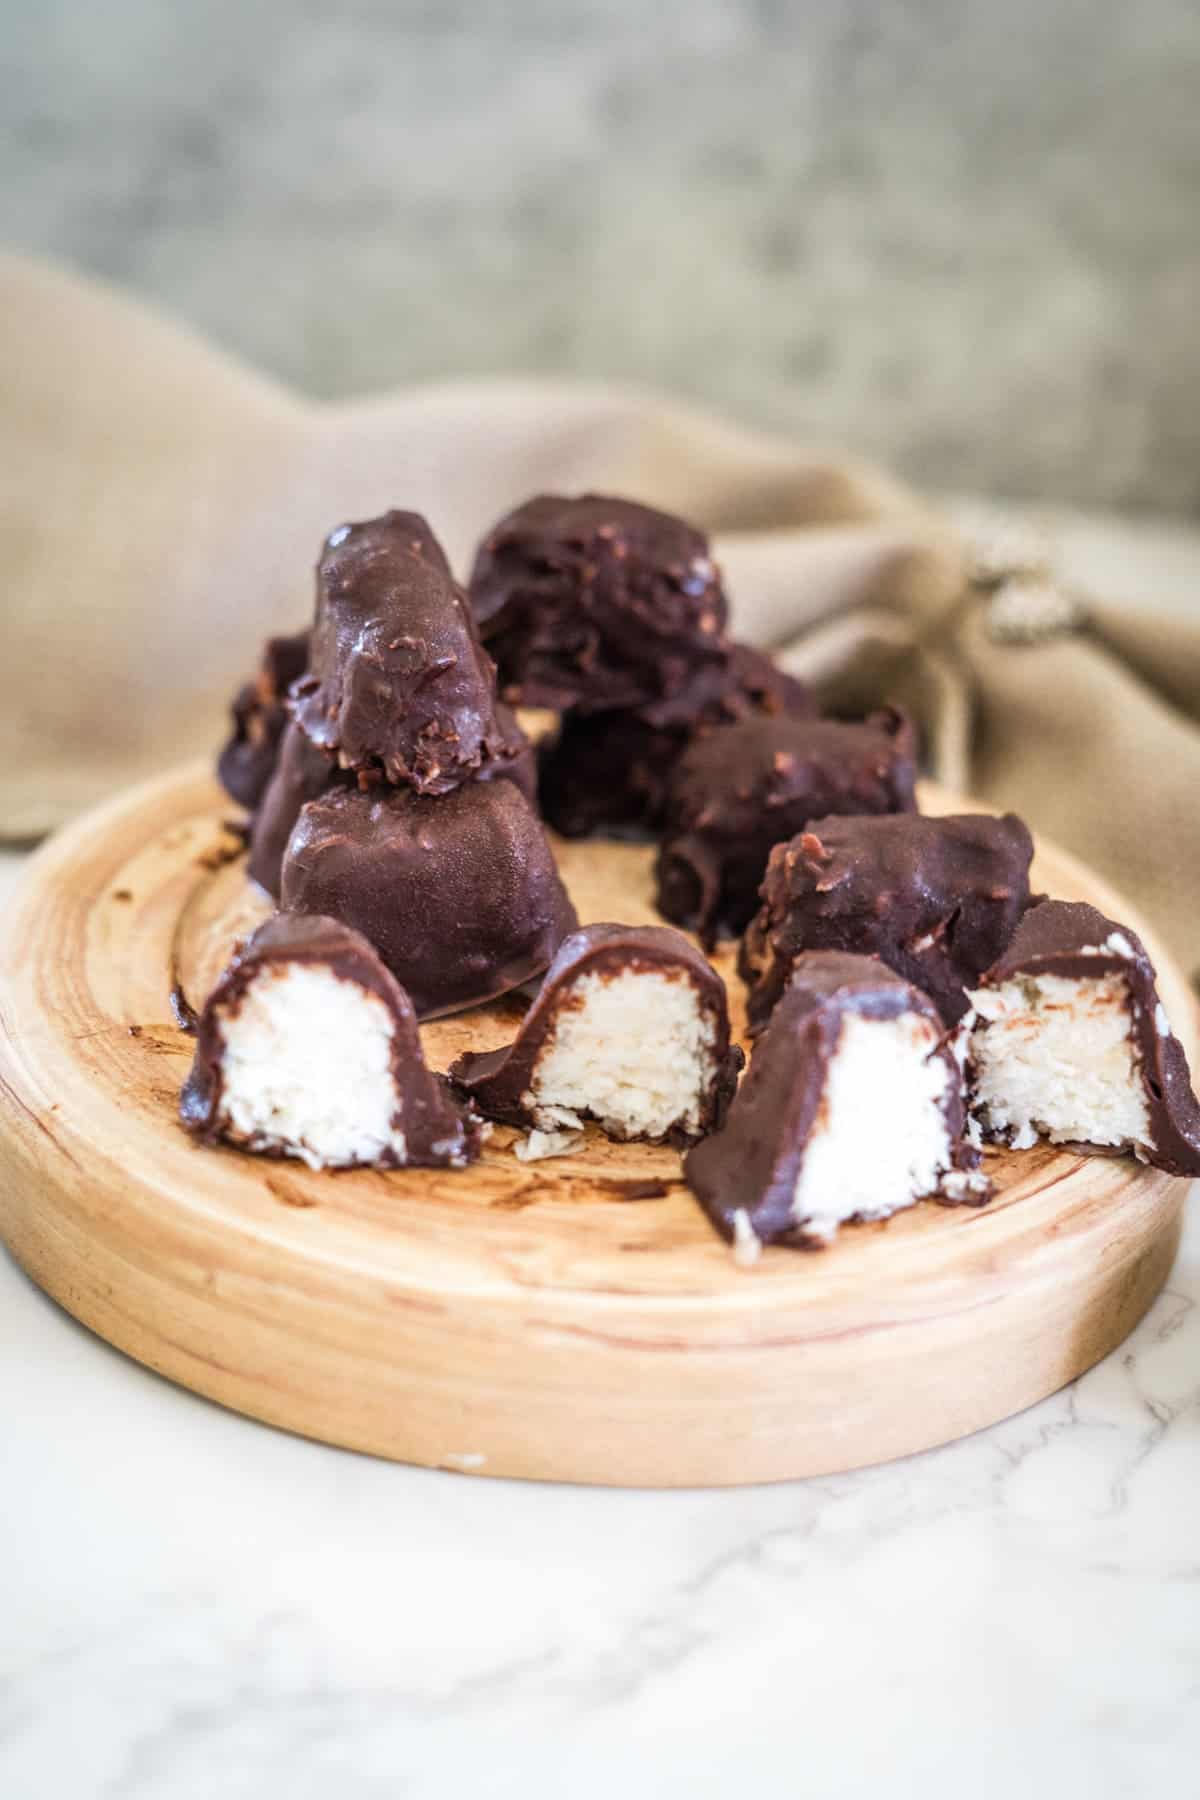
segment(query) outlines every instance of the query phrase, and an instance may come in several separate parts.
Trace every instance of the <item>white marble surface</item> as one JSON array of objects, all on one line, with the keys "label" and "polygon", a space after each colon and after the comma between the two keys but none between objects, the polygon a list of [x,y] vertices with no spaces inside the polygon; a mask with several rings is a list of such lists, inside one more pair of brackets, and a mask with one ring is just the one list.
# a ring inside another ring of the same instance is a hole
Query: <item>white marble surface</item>
[{"label": "white marble surface", "polygon": [[[964,1443],[876,1471],[768,1489],[661,1494],[529,1486],[395,1467],[284,1436],[175,1389],[88,1335],[0,1256],[0,1789],[3,1800],[379,1800],[472,1795],[543,1799],[761,1796],[1104,1800],[1196,1792],[1200,1755],[1200,1226],[1193,1195],[1191,1224],[1168,1289],[1126,1346],[1065,1393]],[[1194,605],[1197,537],[1060,520],[1059,547],[1076,579]],[[0,856],[0,907],[21,859]]]},{"label": "white marble surface", "polygon": [[0,1256],[0,1406],[5,1423],[0,1512],[0,1794],[14,1800],[231,1800],[491,1796],[800,1796],[956,1795],[1083,1800],[1193,1792],[1200,1750],[1200,1224],[1196,1217],[1168,1290],[1128,1345],[1066,1393],[956,1447],[853,1476],[736,1492],[643,1493],[528,1486],[396,1467],[285,1437],[168,1386],[75,1326]]}]

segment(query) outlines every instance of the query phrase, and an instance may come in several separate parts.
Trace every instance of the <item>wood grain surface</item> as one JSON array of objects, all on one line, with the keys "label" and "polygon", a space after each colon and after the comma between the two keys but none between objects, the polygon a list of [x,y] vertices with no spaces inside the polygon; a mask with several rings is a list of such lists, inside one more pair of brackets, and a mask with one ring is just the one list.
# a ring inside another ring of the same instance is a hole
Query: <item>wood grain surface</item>
[{"label": "wood grain surface", "polygon": [[[982,1211],[923,1204],[883,1224],[850,1228],[823,1254],[771,1248],[751,1270],[737,1267],[684,1188],[674,1151],[589,1137],[576,1155],[521,1165],[502,1127],[469,1172],[324,1172],[195,1145],[176,1122],[177,1097],[193,1048],[171,1015],[172,982],[200,1002],[238,938],[267,910],[245,881],[226,802],[203,765],[168,773],[90,814],[39,851],[13,904],[0,955],[0,1232],[29,1274],[92,1330],[169,1377],[256,1418],[340,1445],[463,1472],[629,1485],[731,1485],[847,1469],[940,1444],[1028,1406],[1090,1366],[1124,1338],[1161,1288],[1175,1254],[1187,1184],[1125,1160],[1042,1150],[988,1154],[999,1195]],[[648,849],[592,843],[556,846],[583,920],[654,918]],[[521,1007],[509,1000],[425,1028],[426,1054],[441,1069],[461,1048],[499,1045],[512,1035]],[[1154,938],[1125,904],[1062,853],[1040,845],[1034,877],[1056,895],[1087,898]],[[1195,1014],[1186,984],[1158,954],[1163,999],[1191,1050]],[[728,951],[717,957],[740,1023],[741,992]],[[946,810],[951,797],[928,791],[927,809]]]}]

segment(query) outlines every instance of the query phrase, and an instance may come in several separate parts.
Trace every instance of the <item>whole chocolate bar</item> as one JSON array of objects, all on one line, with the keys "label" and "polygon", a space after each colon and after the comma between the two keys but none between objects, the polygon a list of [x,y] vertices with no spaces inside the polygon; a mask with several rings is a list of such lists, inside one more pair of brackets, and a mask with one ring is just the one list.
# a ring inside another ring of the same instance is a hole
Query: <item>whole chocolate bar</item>
[{"label": "whole chocolate bar", "polygon": [[471,600],[485,640],[498,665],[502,695],[509,701],[561,710],[577,707],[593,710],[640,706],[681,691],[706,662],[723,657],[727,602],[704,535],[676,517],[624,499],[590,494],[575,498],[544,495],[529,501],[501,520],[480,545],[469,584]]},{"label": "whole chocolate bar", "polygon": [[233,732],[218,756],[217,776],[228,793],[239,804],[253,811],[260,803],[275,768],[280,745],[288,719],[285,702],[292,682],[302,675],[308,664],[310,632],[306,629],[295,634],[268,638],[263,648],[257,674],[240,688],[232,704]]},{"label": "whole chocolate bar", "polygon": [[[247,873],[276,900],[280,893],[284,852],[303,805],[334,786],[355,784],[372,786],[372,778],[340,770],[327,754],[314,746],[294,720],[284,735],[277,766],[252,823]],[[488,763],[480,773],[480,779],[509,779],[533,802],[536,794],[535,753],[508,707],[498,704],[497,711],[506,739],[521,746],[511,761]]]},{"label": "whole chocolate bar", "polygon": [[800,833],[811,819],[834,814],[898,813],[915,809],[914,737],[910,724],[898,710],[887,709],[860,723],[761,716],[699,736],[676,765],[667,793],[663,842],[657,859],[658,907],[671,921],[698,932],[709,947],[722,929],[741,933],[758,908],[758,890],[773,846]]},{"label": "whole chocolate bar", "polygon": [[660,822],[671,772],[690,742],[701,732],[760,713],[774,716],[811,717],[817,709],[811,690],[751,647],[734,644],[726,660],[708,664],[680,695],[639,708],[595,713],[568,712],[557,735],[540,749],[539,761],[539,798],[544,819],[563,836],[578,837],[605,830],[652,829]]},{"label": "whole chocolate bar", "polygon": [[283,861],[281,899],[284,909],[330,915],[362,931],[407,990],[419,1017],[428,1017],[488,1001],[541,973],[578,920],[557,872],[540,819],[513,781],[472,782],[436,799],[380,783],[368,790],[336,788],[303,806]]},{"label": "whole chocolate bar", "polygon": [[494,666],[481,644],[471,609],[426,521],[418,514],[392,511],[377,519],[338,527],[328,538],[317,569],[317,601],[309,670],[293,687],[294,715],[314,745],[329,752],[342,768],[381,772],[386,779],[424,794],[443,794],[476,777],[492,761],[510,761],[522,747],[506,734],[497,716]]},{"label": "whole chocolate bar", "polygon": [[586,1118],[596,1120],[611,1137],[688,1143],[718,1127],[734,1089],[744,1056],[731,1044],[725,986],[714,969],[679,933],[667,928],[594,923],[564,940],[514,1043],[494,1052],[465,1054],[451,1068],[450,1077],[488,1117],[546,1134],[580,1131]]},{"label": "whole chocolate bar", "polygon": [[815,951],[801,958],[766,1030],[753,1047],[750,1065],[721,1131],[705,1139],[685,1156],[684,1175],[713,1224],[748,1259],[763,1244],[785,1238],[811,1248],[827,1243],[844,1222],[884,1218],[925,1198],[981,1204],[991,1186],[976,1170],[978,1156],[963,1140],[964,1108],[960,1065],[931,1000],[873,958]]},{"label": "whole chocolate bar", "polygon": [[199,1017],[194,1064],[181,1095],[181,1118],[188,1129],[207,1141],[223,1140],[256,1153],[299,1158],[313,1168],[362,1166],[463,1166],[479,1154],[479,1124],[457,1105],[444,1082],[427,1070],[411,1001],[364,938],[331,918],[279,914],[258,929],[228,967]]},{"label": "whole chocolate bar", "polygon": [[1044,1137],[1053,1142],[1135,1154],[1142,1161],[1174,1174],[1200,1176],[1200,1114],[1184,1049],[1173,1032],[1157,992],[1154,968],[1137,934],[1087,905],[1044,899],[1025,914],[1006,950],[970,996],[975,1015],[966,1021],[972,1111],[985,1136],[1021,1149]]},{"label": "whole chocolate bar", "polygon": [[1027,827],[1016,816],[958,815],[943,817],[901,814],[889,816],[837,816],[815,820],[798,836],[772,849],[761,888],[762,904],[742,941],[738,969],[748,987],[748,1014],[752,1030],[761,1029],[786,986],[798,956],[809,950],[837,950],[878,956],[898,974],[930,994],[947,1025],[956,1022],[968,1008],[967,989],[1002,954],[1029,902],[1029,868],[1034,845]]}]

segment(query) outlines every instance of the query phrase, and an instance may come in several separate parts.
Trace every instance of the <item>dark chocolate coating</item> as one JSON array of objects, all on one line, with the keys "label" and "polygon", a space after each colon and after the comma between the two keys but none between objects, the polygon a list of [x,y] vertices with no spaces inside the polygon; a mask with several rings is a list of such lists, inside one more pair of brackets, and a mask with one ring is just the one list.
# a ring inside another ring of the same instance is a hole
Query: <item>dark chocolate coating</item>
[{"label": "dark chocolate coating", "polygon": [[[1131,1033],[1142,1076],[1153,1148],[1140,1153],[1153,1166],[1178,1176],[1200,1176],[1200,1111],[1183,1045],[1173,1033],[1158,1029],[1165,1016],[1160,1007],[1154,968],[1141,940],[1129,927],[1112,921],[1090,905],[1044,899],[1026,912],[1004,953],[978,985],[984,987],[996,986],[1024,975],[1099,979],[1118,974],[1126,979],[1130,1007]],[[1127,942],[1131,954],[1124,954],[1120,940]]]},{"label": "dark chocolate coating", "polygon": [[[340,770],[328,755],[313,745],[294,720],[285,732],[277,766],[251,826],[248,873],[271,897],[279,898],[283,859],[289,839],[303,806],[334,786],[355,784],[354,774]],[[486,764],[478,779],[509,779],[533,802],[536,794],[536,765],[534,749],[522,733],[514,715],[501,702],[496,710],[507,740],[520,747],[511,760]],[[372,785],[369,777],[359,777],[359,785]]]},{"label": "dark chocolate coating", "polygon": [[284,733],[276,767],[251,825],[247,872],[272,898],[279,898],[283,857],[293,828],[304,805],[333,786],[353,784],[354,776],[338,769],[328,754],[313,745],[294,719]]},{"label": "dark chocolate coating", "polygon": [[304,805],[289,842],[282,870],[282,906],[289,910],[328,914],[362,931],[410,994],[419,1017],[429,1017],[485,1002],[540,974],[578,920],[558,875],[540,819],[513,781],[472,782],[434,800],[380,783],[368,791],[337,788]]},{"label": "dark chocolate coating", "polygon": [[811,820],[834,814],[896,813],[914,810],[915,767],[913,730],[902,713],[890,708],[860,723],[761,716],[714,730],[693,742],[676,766],[669,785],[665,811],[665,835],[657,861],[658,907],[671,921],[696,931],[710,947],[722,928],[735,934],[743,930],[757,910],[759,887],[773,846],[800,833]]},{"label": "dark chocolate coating", "polygon": [[285,702],[289,688],[308,666],[310,632],[306,629],[298,633],[266,640],[255,676],[240,688],[232,704],[233,732],[218,756],[217,775],[227,792],[238,803],[253,811],[260,803],[275,768],[280,744],[288,719]]},{"label": "dark chocolate coating", "polygon": [[496,524],[478,549],[468,591],[485,641],[499,668],[502,695],[510,701],[562,710],[577,706],[592,710],[641,706],[681,691],[705,662],[723,657],[727,602],[704,535],[676,517],[624,499],[588,494],[574,499],[545,494],[527,502]]},{"label": "dark chocolate coating", "polygon": [[[805,1243],[803,1231],[792,1218],[794,1196],[809,1137],[819,1118],[831,1063],[836,1055],[843,1017],[852,1012],[873,1019],[893,1019],[911,1013],[933,1022],[941,1033],[941,1021],[930,999],[873,958],[816,951],[802,958],[764,1034],[759,1039],[723,1130],[703,1140],[684,1159],[684,1176],[717,1230],[727,1239],[735,1238],[734,1213],[744,1209],[757,1236],[764,1243],[784,1239]],[[949,1042],[942,1038],[936,1051],[951,1072],[943,1108],[957,1168],[972,1169],[979,1158],[962,1139],[965,1117],[960,1071]],[[869,1132],[870,1094],[863,1095],[864,1126]]]},{"label": "dark chocolate coating", "polygon": [[521,727],[514,711],[502,701],[496,703],[496,716],[506,745],[506,753],[503,759],[492,761],[482,766],[478,778],[482,780],[505,779],[514,783],[536,811],[538,788],[538,770],[536,749]]},{"label": "dark chocolate coating", "polygon": [[472,612],[424,518],[394,510],[375,520],[339,527],[329,535],[317,569],[317,601],[309,670],[293,687],[294,715],[313,743],[331,753],[342,767],[382,771],[386,779],[424,794],[444,794],[478,775],[489,762],[510,760],[517,753],[496,715],[495,668],[482,646]]},{"label": "dark chocolate coating", "polygon": [[[220,1014],[236,1009],[255,978],[273,964],[304,964],[328,967],[335,976],[378,996],[387,1006],[394,1025],[391,1068],[396,1095],[395,1126],[406,1135],[406,1166],[446,1166],[476,1159],[481,1138],[477,1119],[457,1105],[446,1083],[426,1068],[412,1001],[362,935],[330,917],[280,913],[259,927],[237,954],[206,1003],[199,1017],[194,1061],[181,1095],[180,1116],[186,1128],[210,1142],[221,1138],[219,1112],[222,1093],[224,1044]],[[398,1166],[391,1150],[384,1151],[380,1166]]]},{"label": "dark chocolate coating", "polygon": [[878,956],[901,977],[928,992],[948,1025],[957,1021],[968,1008],[967,990],[1004,950],[1029,902],[1029,868],[1033,847],[1029,831],[1017,816],[959,815],[944,818],[901,813],[893,816],[845,816],[816,819],[797,837],[772,849],[761,888],[762,904],[740,945],[739,972],[749,988],[748,1013],[752,1031],[762,1028],[785,987],[798,957],[807,950],[836,950]]},{"label": "dark chocolate coating", "polygon": [[647,707],[599,713],[568,713],[557,736],[541,749],[539,759],[539,798],[543,816],[553,829],[570,838],[598,831],[635,828],[652,829],[660,822],[671,772],[691,741],[704,731],[760,713],[774,716],[813,717],[817,708],[810,688],[777,668],[766,655],[748,646],[731,645],[727,659],[707,664],[679,696]]},{"label": "dark chocolate coating", "polygon": [[[723,981],[703,956],[680,933],[665,927],[637,927],[618,924],[593,924],[574,933],[562,943],[514,1043],[493,1052],[465,1053],[451,1066],[450,1079],[474,1101],[486,1117],[523,1128],[534,1123],[521,1098],[528,1090],[540,1055],[553,1043],[559,1011],[572,1006],[571,986],[586,973],[612,977],[631,971],[673,974],[695,986],[701,1007],[714,1019],[714,1076],[703,1103],[699,1135],[718,1129],[734,1092],[744,1058],[740,1047],[731,1046],[726,992]],[[668,1141],[681,1146],[693,1137],[677,1128],[668,1133]]]}]

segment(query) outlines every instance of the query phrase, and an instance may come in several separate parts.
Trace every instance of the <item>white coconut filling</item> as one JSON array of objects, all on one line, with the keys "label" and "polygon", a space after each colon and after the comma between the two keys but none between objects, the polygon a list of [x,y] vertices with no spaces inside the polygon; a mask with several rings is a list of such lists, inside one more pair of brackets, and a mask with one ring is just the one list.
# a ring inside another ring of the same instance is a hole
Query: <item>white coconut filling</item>
[{"label": "white coconut filling", "polygon": [[700,1003],[694,983],[686,976],[626,969],[612,976],[586,971],[565,991],[556,1013],[552,1037],[537,1060],[530,1086],[521,1098],[540,1130],[580,1129],[585,1116],[595,1118],[606,1132],[618,1138],[663,1136],[672,1126],[698,1132],[705,1095],[713,1076],[714,1018]]},{"label": "white coconut filling", "polygon": [[228,1136],[252,1149],[283,1151],[315,1168],[375,1163],[386,1148],[402,1163],[406,1158],[405,1135],[393,1125],[397,1097],[391,1067],[393,1020],[384,1000],[318,964],[269,964],[255,975],[237,1005],[219,1009],[218,1018],[224,1046],[219,1124]]},{"label": "white coconut filling", "polygon": [[570,1129],[547,1131],[534,1129],[523,1138],[518,1138],[513,1145],[514,1156],[522,1162],[531,1162],[571,1154],[583,1141],[582,1131]]},{"label": "white coconut filling", "polygon": [[990,1178],[980,1170],[952,1170],[941,1177],[940,1192],[945,1200],[963,1203],[984,1197],[990,1197],[992,1186]]},{"label": "white coconut filling", "polygon": [[971,1105],[987,1129],[1019,1148],[1029,1148],[1041,1135],[1053,1142],[1082,1142],[1105,1146],[1152,1147],[1149,1118],[1138,1058],[1131,1035],[1128,984],[1123,974],[1099,977],[1021,976],[971,995],[979,1020],[970,1039],[975,1086]]},{"label": "white coconut filling", "polygon": [[752,1267],[760,1260],[763,1246],[753,1227],[748,1213],[745,1209],[739,1208],[732,1213],[733,1236],[732,1253],[734,1262],[742,1267]]},{"label": "white coconut filling", "polygon": [[954,1069],[936,1051],[940,1033],[932,1021],[910,1014],[893,1019],[874,1019],[852,1013],[844,1015],[814,1127],[807,1143],[793,1201],[793,1218],[813,1237],[831,1238],[841,1223],[853,1217],[881,1219],[938,1190],[942,1174],[951,1167],[953,1147],[942,1108]]}]

